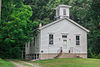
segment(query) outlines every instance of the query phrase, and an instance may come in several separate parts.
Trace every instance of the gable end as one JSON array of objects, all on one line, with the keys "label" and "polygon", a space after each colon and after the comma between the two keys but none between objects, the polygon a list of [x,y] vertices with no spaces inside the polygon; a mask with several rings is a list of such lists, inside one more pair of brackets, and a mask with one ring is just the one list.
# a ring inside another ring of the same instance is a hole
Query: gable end
[{"label": "gable end", "polygon": [[63,18],[59,19],[55,21],[43,26],[38,29],[41,30],[50,26],[54,24],[59,22],[60,21],[65,20],[63,19],[67,20],[77,26],[83,30],[87,32],[91,32],[89,30],[79,24],[72,20],[68,18]]}]

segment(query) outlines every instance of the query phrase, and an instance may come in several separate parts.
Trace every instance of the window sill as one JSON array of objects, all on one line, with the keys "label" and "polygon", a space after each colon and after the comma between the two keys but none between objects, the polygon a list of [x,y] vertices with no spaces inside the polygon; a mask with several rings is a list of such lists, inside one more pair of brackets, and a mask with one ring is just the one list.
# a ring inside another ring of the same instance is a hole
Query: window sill
[{"label": "window sill", "polygon": [[49,47],[54,46],[54,44],[49,44],[48,43]]}]

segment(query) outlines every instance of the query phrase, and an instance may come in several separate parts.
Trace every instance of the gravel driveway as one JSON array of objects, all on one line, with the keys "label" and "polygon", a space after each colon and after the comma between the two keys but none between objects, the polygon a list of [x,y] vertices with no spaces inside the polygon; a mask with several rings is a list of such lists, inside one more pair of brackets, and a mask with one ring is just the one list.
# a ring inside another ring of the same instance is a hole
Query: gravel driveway
[{"label": "gravel driveway", "polygon": [[18,61],[9,61],[12,62],[15,66],[16,67],[42,67],[38,65],[40,64],[28,63],[30,62]]}]

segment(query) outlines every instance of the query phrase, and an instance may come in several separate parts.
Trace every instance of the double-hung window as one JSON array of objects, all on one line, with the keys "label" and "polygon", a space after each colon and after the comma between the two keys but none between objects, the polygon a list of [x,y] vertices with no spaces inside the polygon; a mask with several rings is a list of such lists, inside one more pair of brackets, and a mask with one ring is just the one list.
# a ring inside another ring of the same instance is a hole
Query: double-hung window
[{"label": "double-hung window", "polygon": [[80,45],[80,36],[78,35],[76,35],[76,45]]},{"label": "double-hung window", "polygon": [[54,38],[53,34],[49,34],[49,44],[52,45],[53,45],[54,41],[53,38]]}]

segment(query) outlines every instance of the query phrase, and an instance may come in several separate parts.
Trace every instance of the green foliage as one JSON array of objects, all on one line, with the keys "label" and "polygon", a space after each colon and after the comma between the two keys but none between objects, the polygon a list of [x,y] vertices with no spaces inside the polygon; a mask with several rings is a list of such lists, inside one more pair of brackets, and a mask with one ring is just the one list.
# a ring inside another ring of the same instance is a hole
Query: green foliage
[{"label": "green foliage", "polygon": [[49,22],[50,24],[50,19],[49,18],[45,18],[42,20],[38,19],[35,21],[39,21],[38,22],[43,24],[44,25],[48,24]]},{"label": "green foliage", "polygon": [[[88,18],[92,19],[88,22],[90,22],[89,27],[89,28],[91,31],[89,35],[89,42],[88,40],[89,44],[89,48],[91,48],[91,52],[92,52],[94,56],[98,56],[98,55],[100,52],[100,24],[99,26],[100,22],[100,18],[99,20],[100,16],[100,12],[98,11],[100,11],[99,6],[100,8],[100,1],[98,0],[93,0],[91,4],[90,3],[91,7],[90,10],[91,14],[90,12],[90,17]],[[90,23],[92,25],[90,28]]]},{"label": "green foliage", "polygon": [[100,59],[100,52],[98,55],[94,54],[91,55],[92,58]]},{"label": "green foliage", "polygon": [[[33,20],[37,20],[35,21],[39,20],[38,21],[43,23],[43,25],[44,25],[51,22],[55,20],[54,15],[55,17],[55,12],[54,8],[57,8],[55,7],[61,4],[70,5],[73,7],[70,9],[70,15],[71,19],[72,19],[82,25],[86,27],[87,27],[88,19],[88,15],[91,1],[87,0],[83,1],[85,0],[77,0],[79,1],[75,0],[69,0],[71,1],[67,0],[45,0],[47,1],[43,0],[31,0],[29,1],[25,0],[25,2],[23,3],[31,5],[33,11],[34,11],[33,15],[31,19]],[[45,19],[48,19],[48,22],[47,20],[45,24]]]},{"label": "green foliage", "polygon": [[100,52],[97,56],[97,59],[100,59]]},{"label": "green foliage", "polygon": [[38,28],[39,23],[36,21],[33,22],[33,28],[35,28],[33,29]]},{"label": "green foliage", "polygon": [[[2,23],[0,31],[0,44],[1,42],[0,47],[1,45],[0,50],[0,57],[5,58],[20,58],[21,54],[21,50],[23,50],[25,44],[30,40],[33,35],[32,32],[33,34],[33,28],[34,24],[30,19],[32,15],[33,11],[32,13],[32,8],[28,5],[21,4],[23,3],[22,2],[18,0],[19,3],[22,3],[20,4],[22,5],[18,6],[19,4],[17,3],[13,1],[9,2],[8,0],[6,3],[8,5],[11,5],[7,7],[6,5],[6,7],[4,6],[5,4],[4,0],[3,2],[4,4],[3,5],[4,7],[1,9],[5,9],[7,8],[12,10],[12,11],[10,14],[8,10],[7,10],[9,14],[7,14],[9,18],[6,18],[5,12],[6,13],[8,13],[4,10],[2,10],[2,20],[1,25]],[[15,48],[16,52],[14,52],[14,50]],[[4,48],[1,47],[5,46],[4,47]],[[13,56],[10,56],[11,55]]]},{"label": "green foliage", "polygon": [[14,56],[12,56],[13,59],[20,58],[21,58],[21,51],[20,47],[15,47],[11,49],[10,50],[10,54]]},{"label": "green foliage", "polygon": [[1,42],[0,47],[0,58],[8,58],[12,57],[12,54],[10,54],[10,49],[12,49],[12,46],[10,44],[6,44],[3,42]]},{"label": "green foliage", "polygon": [[1,35],[2,33],[2,37],[5,37],[1,39],[4,39],[5,43],[8,43],[6,44],[10,43],[14,44],[12,43],[17,44],[22,44],[26,43],[22,41],[24,40],[24,41],[29,39],[30,37],[30,35],[32,32],[33,25],[32,27],[33,24],[31,20],[30,22],[30,17],[32,16],[32,12],[30,6],[27,6],[23,5],[19,8],[15,8],[14,4],[13,7],[13,11],[11,15],[10,14],[10,19],[12,19],[8,22],[5,22],[4,25],[1,30],[2,30]]}]

